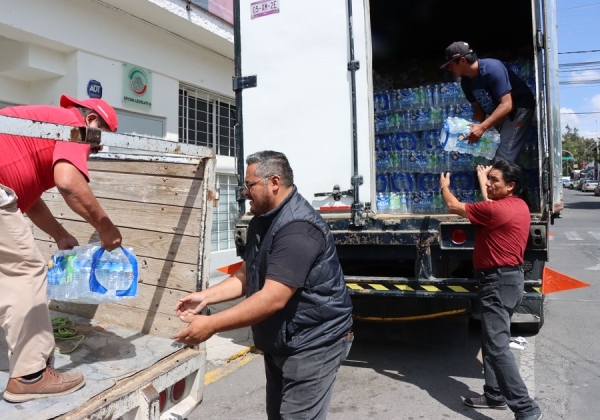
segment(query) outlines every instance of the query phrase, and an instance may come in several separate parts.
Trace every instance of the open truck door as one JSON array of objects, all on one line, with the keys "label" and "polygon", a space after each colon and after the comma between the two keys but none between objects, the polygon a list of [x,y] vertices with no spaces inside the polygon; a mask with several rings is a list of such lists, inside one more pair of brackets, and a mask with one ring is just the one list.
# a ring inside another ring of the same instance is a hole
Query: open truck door
[{"label": "open truck door", "polygon": [[[244,160],[247,155],[266,149],[283,152],[289,157],[295,173],[295,182],[300,193],[317,208],[335,205],[353,212],[355,223],[360,223],[360,201],[371,201],[371,163],[370,140],[373,127],[371,110],[356,112],[357,103],[372,108],[372,93],[369,81],[371,52],[366,4],[363,0],[351,0],[326,4],[318,0],[274,0],[264,1],[242,0],[235,2],[235,31],[236,75],[233,82],[238,113],[238,170],[243,181]],[[238,195],[243,212],[244,197]]]},{"label": "open truck door", "polygon": [[544,128],[540,123],[540,129],[545,130],[545,135],[547,151],[547,158],[543,165],[543,188],[546,195],[546,200],[550,213],[550,218],[553,224],[554,216],[559,214],[564,207],[563,200],[561,176],[562,176],[562,140],[560,122],[560,98],[558,64],[558,44],[557,29],[556,0],[543,0],[541,4],[543,20],[539,23],[543,24],[544,32],[538,32],[538,58],[542,60],[543,70],[546,74],[545,80],[546,86],[545,90],[538,75],[539,92],[545,92],[545,97],[539,98],[538,103],[546,106],[546,123]]}]

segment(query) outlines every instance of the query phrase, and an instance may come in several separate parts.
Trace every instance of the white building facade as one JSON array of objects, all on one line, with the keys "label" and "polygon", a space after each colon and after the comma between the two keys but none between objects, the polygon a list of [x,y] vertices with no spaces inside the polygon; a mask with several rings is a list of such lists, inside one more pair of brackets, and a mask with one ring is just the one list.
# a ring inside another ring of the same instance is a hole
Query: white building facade
[{"label": "white building facade", "polygon": [[235,198],[235,142],[234,138],[235,106],[232,78],[234,74],[232,12],[232,0],[0,0],[0,107],[15,105],[42,104],[57,105],[62,93],[82,99],[100,96],[114,107],[119,117],[119,132],[137,134],[211,147],[216,152],[220,199],[213,216],[211,268],[216,278],[215,269],[236,261],[233,237],[237,212]]}]

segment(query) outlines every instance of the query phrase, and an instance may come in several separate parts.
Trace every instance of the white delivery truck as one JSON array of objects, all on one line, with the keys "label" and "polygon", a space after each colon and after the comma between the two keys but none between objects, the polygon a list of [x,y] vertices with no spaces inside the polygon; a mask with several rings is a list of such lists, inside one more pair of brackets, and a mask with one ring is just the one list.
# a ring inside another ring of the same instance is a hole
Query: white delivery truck
[{"label": "white delivery truck", "polygon": [[[41,399],[15,404],[0,400],[0,417],[7,419],[79,419],[162,420],[184,418],[202,401],[206,356],[205,344],[187,348],[173,341],[172,335],[185,326],[173,312],[177,299],[191,292],[206,289],[209,276],[210,232],[213,201],[216,197],[214,172],[215,158],[212,149],[165,141],[51,124],[0,116],[0,133],[63,141],[100,141],[111,152],[94,155],[89,161],[90,187],[123,236],[123,245],[134,249],[138,259],[138,296],[121,302],[92,305],[50,301],[52,319],[64,321],[62,331],[57,321],[57,336],[67,334],[72,340],[56,340],[59,351],[55,358],[55,367],[60,370],[77,369],[86,377],[86,386],[67,396]],[[57,190],[52,189],[42,196],[52,212],[81,245],[99,241],[97,232],[67,206]],[[38,246],[48,260],[57,248],[51,238],[31,223],[32,230]],[[7,359],[0,371],[0,386],[4,387],[8,381]],[[0,339],[0,353],[8,354],[6,342]]]},{"label": "white delivery truck", "polygon": [[[477,316],[476,298],[477,284],[471,272],[475,229],[467,220],[446,213],[437,188],[437,175],[444,170],[452,173],[451,189],[465,202],[480,200],[474,167],[484,159],[442,150],[440,146],[440,127],[446,116],[468,117],[472,110],[462,94],[459,84],[440,68],[446,46],[457,40],[468,41],[481,58],[490,57],[502,60],[532,88],[537,103],[535,121],[518,161],[526,168],[531,216],[530,238],[525,257],[526,294],[512,321],[525,329],[537,332],[543,323],[542,271],[548,258],[548,226],[562,208],[561,182],[561,153],[555,1],[488,0],[420,1],[353,0],[326,2],[315,0],[243,0],[235,2],[235,32],[236,76],[233,81],[238,113],[239,176],[243,180],[244,157],[256,151],[268,149],[284,152],[290,160],[299,192],[321,211],[334,234],[347,285],[352,294],[356,319],[383,321],[419,320],[448,315]],[[244,248],[248,217],[240,218],[236,241],[240,254]],[[238,198],[242,217],[246,210],[240,183]]]}]

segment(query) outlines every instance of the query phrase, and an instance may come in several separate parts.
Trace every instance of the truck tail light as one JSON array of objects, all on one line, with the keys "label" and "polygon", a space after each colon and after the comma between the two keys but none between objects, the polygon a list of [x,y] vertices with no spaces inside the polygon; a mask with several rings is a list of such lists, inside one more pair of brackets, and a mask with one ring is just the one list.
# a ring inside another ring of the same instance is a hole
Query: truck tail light
[{"label": "truck tail light", "polygon": [[186,382],[184,378],[173,385],[171,393],[171,398],[173,402],[176,402],[182,398],[184,394],[186,386]]},{"label": "truck tail light", "polygon": [[451,239],[453,243],[459,245],[465,243],[467,238],[466,232],[462,229],[454,229],[451,234]]},{"label": "truck tail light", "polygon": [[159,395],[159,410],[161,413],[164,409],[166,405],[167,399],[167,390],[163,390]]}]

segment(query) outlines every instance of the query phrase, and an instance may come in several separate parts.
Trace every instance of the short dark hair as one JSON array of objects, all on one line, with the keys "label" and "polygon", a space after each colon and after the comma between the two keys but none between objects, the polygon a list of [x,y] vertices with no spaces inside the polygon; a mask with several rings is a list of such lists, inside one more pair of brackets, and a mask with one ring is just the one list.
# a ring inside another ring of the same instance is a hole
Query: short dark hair
[{"label": "short dark hair", "polygon": [[266,178],[275,175],[279,176],[283,185],[287,188],[292,186],[294,182],[293,177],[293,171],[286,156],[282,153],[274,151],[266,150],[249,155],[246,160],[246,165],[258,164],[255,171],[256,175],[262,178]]},{"label": "short dark hair", "polygon": [[527,202],[527,190],[524,183],[523,171],[520,166],[514,163],[501,159],[499,159],[493,163],[492,168],[496,169],[501,171],[504,182],[507,183],[514,182],[514,187],[511,195],[517,196]]},{"label": "short dark hair", "polygon": [[474,52],[470,52],[472,53],[467,54],[464,56],[467,62],[470,64],[475,63],[473,62],[477,61],[477,54]]}]

